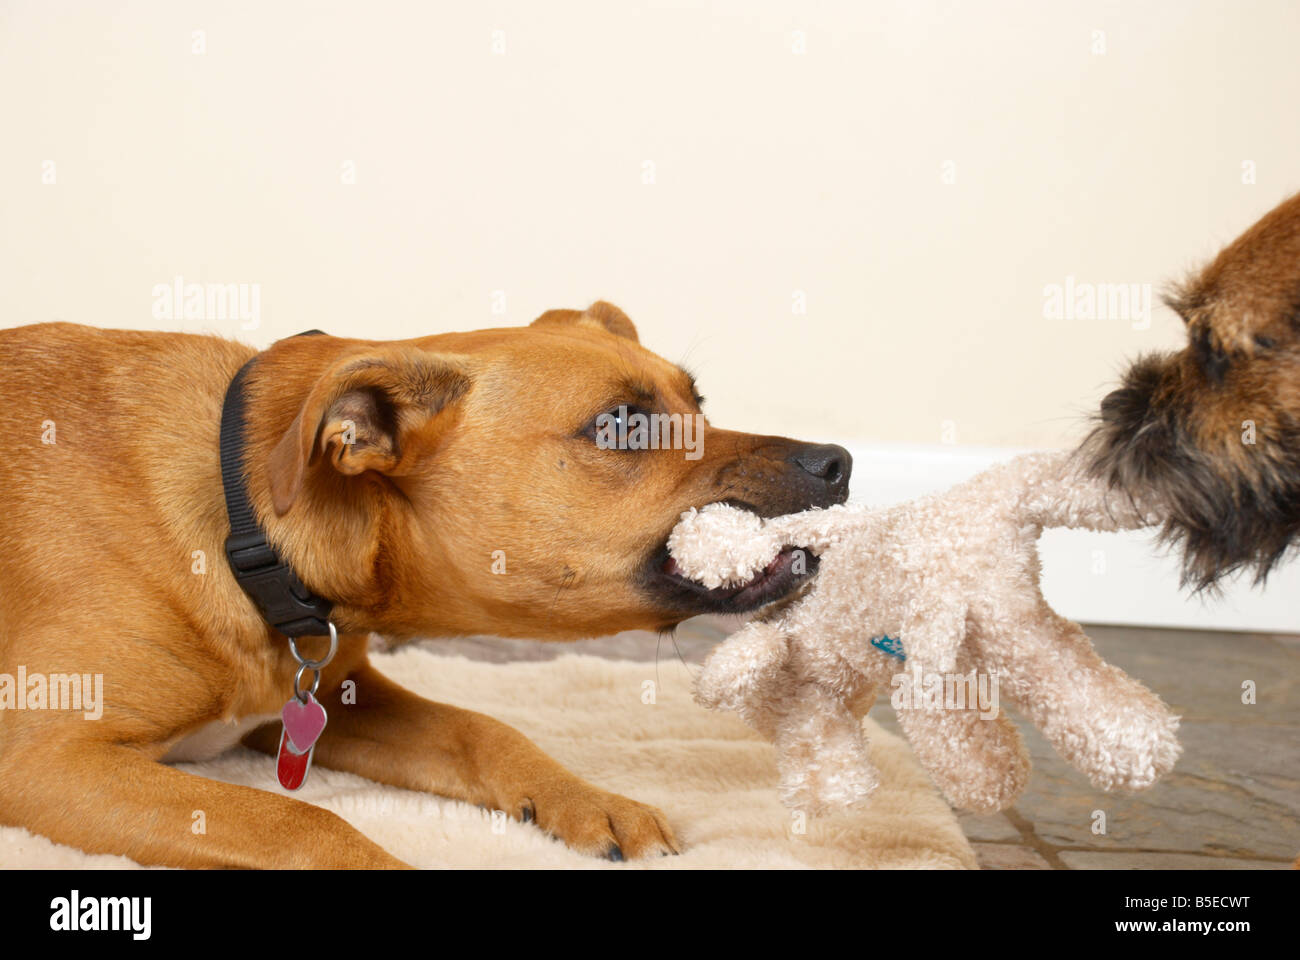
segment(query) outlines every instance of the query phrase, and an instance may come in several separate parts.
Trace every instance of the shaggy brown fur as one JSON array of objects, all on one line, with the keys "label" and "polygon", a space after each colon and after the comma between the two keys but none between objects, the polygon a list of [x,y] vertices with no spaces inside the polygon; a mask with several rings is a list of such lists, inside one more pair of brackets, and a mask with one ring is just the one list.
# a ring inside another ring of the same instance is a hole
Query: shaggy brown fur
[{"label": "shaggy brown fur", "polygon": [[1098,425],[1080,448],[1095,474],[1130,492],[1153,495],[1163,502],[1166,515],[1161,537],[1183,552],[1183,583],[1203,590],[1239,569],[1251,570],[1258,584],[1291,550],[1300,535],[1300,198],[1299,194],[1282,203],[1221,252],[1207,267],[1171,292],[1166,301],[1186,322],[1188,345],[1179,352],[1139,357],[1126,373],[1121,386],[1102,401]]},{"label": "shaggy brown fur", "polygon": [[[705,427],[700,458],[675,450],[600,449],[591,437],[594,418],[621,405],[694,416],[700,405],[689,375],[641,346],[631,321],[614,306],[600,302],[586,311],[551,311],[531,326],[382,342],[319,336],[282,340],[261,355],[247,377],[245,466],[251,500],[268,536],[311,589],[332,601],[341,644],[316,693],[330,714],[314,760],[385,783],[464,799],[529,820],[582,851],[621,859],[677,849],[662,813],[573,776],[520,733],[484,715],[423,700],[381,676],[366,660],[369,630],[397,637],[492,633],[560,640],[637,628],[665,628],[703,610],[746,610],[789,591],[803,578],[784,571],[742,591],[705,591],[664,569],[667,536],[685,509],[724,499],[754,505],[767,516],[844,501],[851,466],[844,450]],[[0,819],[81,849],[174,866],[395,866],[397,861],[339,817],[284,795],[204,780],[158,762],[215,731],[254,746],[273,753],[279,737],[274,718],[290,695],[296,663],[233,579],[222,552],[228,526],[219,467],[218,432],[223,393],[254,350],[219,338],[47,324],[0,331],[0,405],[10,429],[0,469],[0,673],[103,675],[102,718],[88,720],[80,710],[0,709]],[[324,652],[316,637],[303,643],[308,657]],[[206,833],[193,832],[197,811],[205,814]]]}]

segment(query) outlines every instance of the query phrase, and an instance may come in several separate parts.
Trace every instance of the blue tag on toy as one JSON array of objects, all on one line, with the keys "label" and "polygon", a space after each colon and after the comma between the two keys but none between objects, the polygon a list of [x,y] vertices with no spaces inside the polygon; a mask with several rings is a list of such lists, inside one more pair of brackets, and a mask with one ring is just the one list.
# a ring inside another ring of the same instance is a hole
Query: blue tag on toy
[{"label": "blue tag on toy", "polygon": [[880,637],[872,638],[869,642],[875,647],[885,653],[904,661],[906,659],[900,639],[894,638],[884,635]]}]

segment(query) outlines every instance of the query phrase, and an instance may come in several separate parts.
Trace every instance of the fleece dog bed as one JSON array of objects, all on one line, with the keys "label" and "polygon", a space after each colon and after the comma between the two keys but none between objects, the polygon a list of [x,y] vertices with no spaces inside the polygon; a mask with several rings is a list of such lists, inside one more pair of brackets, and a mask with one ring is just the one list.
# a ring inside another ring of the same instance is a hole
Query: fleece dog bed
[{"label": "fleece dog bed", "polygon": [[[691,701],[689,669],[676,659],[653,663],[612,661],[590,656],[567,656],[547,662],[492,664],[408,649],[373,656],[373,662],[390,677],[426,697],[485,712],[520,729],[582,778],[663,809],[685,848],[683,855],[615,864],[574,853],[533,826],[510,821],[469,804],[385,786],[352,775],[316,767],[297,797],[335,812],[397,856],[414,865],[429,868],[581,868],[588,869],[777,868],[975,868],[975,857],[953,814],[918,765],[905,742],[866,720],[872,756],[882,781],[865,810],[809,820],[803,833],[777,798],[773,748],[731,714],[706,712]],[[89,868],[137,866],[123,857],[86,854],[13,827],[0,827],[0,868]],[[213,760],[176,766],[215,779],[278,791],[272,759],[241,747]]]}]

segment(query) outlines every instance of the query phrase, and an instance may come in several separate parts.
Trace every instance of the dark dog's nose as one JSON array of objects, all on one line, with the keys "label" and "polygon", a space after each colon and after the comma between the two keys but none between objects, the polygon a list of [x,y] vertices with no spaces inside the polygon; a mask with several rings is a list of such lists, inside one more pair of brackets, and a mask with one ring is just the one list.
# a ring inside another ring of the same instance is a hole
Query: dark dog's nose
[{"label": "dark dog's nose", "polygon": [[827,444],[823,445],[807,445],[800,448],[789,459],[806,473],[825,484],[828,492],[838,503],[847,498],[849,481],[852,469],[852,457],[846,449],[837,445]]}]

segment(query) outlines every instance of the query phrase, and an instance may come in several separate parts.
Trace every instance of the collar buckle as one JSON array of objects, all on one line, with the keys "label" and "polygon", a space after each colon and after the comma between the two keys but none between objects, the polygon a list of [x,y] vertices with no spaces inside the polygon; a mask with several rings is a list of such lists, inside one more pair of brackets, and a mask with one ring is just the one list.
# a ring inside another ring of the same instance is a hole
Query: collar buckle
[{"label": "collar buckle", "polygon": [[269,624],[288,637],[328,635],[331,603],[316,596],[300,581],[294,572],[278,555],[259,532],[229,537],[226,542],[226,555],[233,574],[241,587],[252,600]]}]

